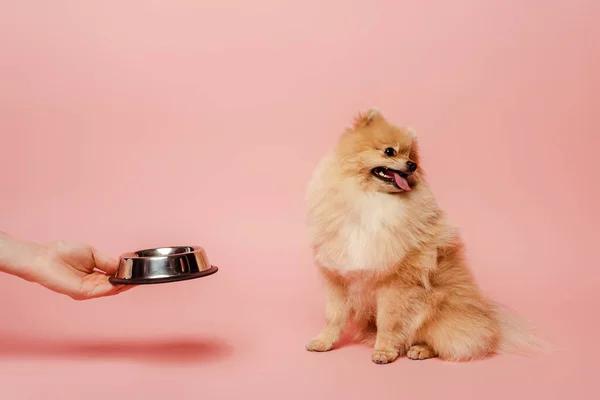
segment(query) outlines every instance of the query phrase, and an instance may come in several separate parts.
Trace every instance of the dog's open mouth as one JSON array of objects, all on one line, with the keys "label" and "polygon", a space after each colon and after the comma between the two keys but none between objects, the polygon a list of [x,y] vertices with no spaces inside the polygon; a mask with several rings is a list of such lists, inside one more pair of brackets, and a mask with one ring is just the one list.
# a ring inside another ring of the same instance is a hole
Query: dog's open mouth
[{"label": "dog's open mouth", "polygon": [[383,181],[388,183],[393,184],[400,189],[407,191],[412,190],[407,180],[409,174],[396,170],[391,169],[384,167],[375,167],[371,172],[374,176]]}]

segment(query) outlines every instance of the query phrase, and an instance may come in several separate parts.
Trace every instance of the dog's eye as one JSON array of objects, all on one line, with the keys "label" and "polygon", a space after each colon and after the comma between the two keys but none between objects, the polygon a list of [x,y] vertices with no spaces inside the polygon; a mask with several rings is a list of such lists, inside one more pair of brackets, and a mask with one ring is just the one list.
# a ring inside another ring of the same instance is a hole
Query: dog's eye
[{"label": "dog's eye", "polygon": [[385,149],[384,152],[386,156],[391,157],[395,156],[397,153],[395,149],[390,147]]}]

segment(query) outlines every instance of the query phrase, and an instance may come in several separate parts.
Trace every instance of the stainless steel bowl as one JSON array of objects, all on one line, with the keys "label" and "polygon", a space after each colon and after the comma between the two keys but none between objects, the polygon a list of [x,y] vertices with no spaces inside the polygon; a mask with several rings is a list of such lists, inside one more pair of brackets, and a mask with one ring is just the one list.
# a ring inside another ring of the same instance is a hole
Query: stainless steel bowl
[{"label": "stainless steel bowl", "polygon": [[141,250],[120,255],[118,272],[113,276],[108,280],[114,284],[129,284],[133,285],[162,283],[193,279],[211,275],[217,272],[218,268],[210,264],[203,248],[199,246],[178,246],[176,247],[164,247]]}]

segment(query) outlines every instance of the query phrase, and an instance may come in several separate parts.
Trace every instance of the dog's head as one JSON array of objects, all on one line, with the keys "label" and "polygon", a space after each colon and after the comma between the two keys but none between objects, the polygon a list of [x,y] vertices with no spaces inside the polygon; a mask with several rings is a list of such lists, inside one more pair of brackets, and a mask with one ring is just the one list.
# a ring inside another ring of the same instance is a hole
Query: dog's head
[{"label": "dog's head", "polygon": [[365,113],[361,113],[356,117],[352,128],[347,130],[340,139],[337,150],[343,174],[354,176],[359,179],[365,190],[389,193],[397,193],[408,192],[418,185],[422,177],[422,172],[419,165],[419,157],[417,140],[415,132],[410,128],[394,126],[387,121],[377,109],[372,109]]}]

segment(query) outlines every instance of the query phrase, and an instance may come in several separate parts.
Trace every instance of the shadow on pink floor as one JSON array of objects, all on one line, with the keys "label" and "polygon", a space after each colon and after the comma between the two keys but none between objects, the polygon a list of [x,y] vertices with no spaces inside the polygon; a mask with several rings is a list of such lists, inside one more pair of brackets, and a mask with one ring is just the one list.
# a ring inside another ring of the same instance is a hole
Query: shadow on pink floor
[{"label": "shadow on pink floor", "polygon": [[135,340],[131,339],[122,340],[108,339],[75,339],[71,340],[61,339],[28,338],[6,337],[0,336],[0,358],[25,357],[65,359],[100,359],[130,361],[152,363],[203,363],[216,362],[231,355],[234,351],[230,345],[220,340],[209,338],[160,338]]}]

